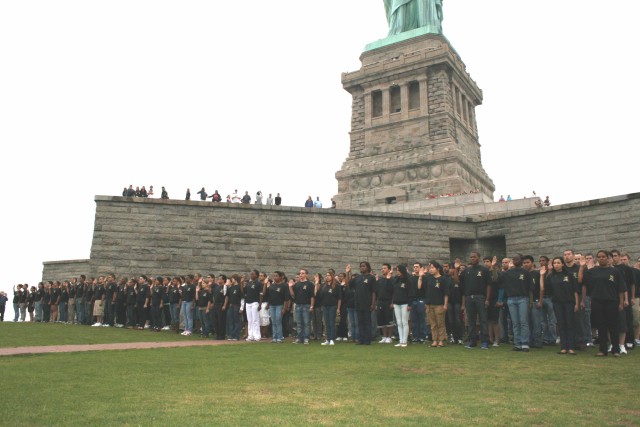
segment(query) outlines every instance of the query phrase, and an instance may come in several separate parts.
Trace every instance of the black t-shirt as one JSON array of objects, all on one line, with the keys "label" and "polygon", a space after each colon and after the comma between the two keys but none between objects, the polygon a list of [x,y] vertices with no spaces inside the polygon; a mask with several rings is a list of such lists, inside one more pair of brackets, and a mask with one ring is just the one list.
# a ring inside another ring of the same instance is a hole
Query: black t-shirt
[{"label": "black t-shirt", "polygon": [[342,298],[341,286],[336,284],[333,289],[329,284],[325,284],[320,287],[316,300],[320,300],[322,306],[328,306],[332,307],[338,305],[338,301]]},{"label": "black t-shirt", "polygon": [[94,290],[94,296],[95,300],[101,300],[105,293],[106,292],[104,287],[102,284],[98,284]]},{"label": "black t-shirt", "polygon": [[201,289],[198,291],[198,295],[197,306],[200,307],[207,307],[209,303],[213,303],[213,295],[209,289]]},{"label": "black t-shirt", "polygon": [[276,196],[275,199],[275,205],[279,206],[280,204],[281,206],[281,198],[280,196]]},{"label": "black t-shirt", "polygon": [[243,298],[240,285],[236,284],[229,287],[228,292],[229,300],[229,304],[236,305],[240,305],[242,298]]},{"label": "black t-shirt", "polygon": [[20,295],[20,293],[23,291],[19,290],[21,291],[14,291],[12,303],[15,304],[19,303]]},{"label": "black t-shirt", "polygon": [[126,286],[124,285],[118,285],[117,289],[116,298],[116,302],[121,303],[125,302],[126,300]]},{"label": "black t-shirt", "polygon": [[449,288],[449,303],[454,304],[461,304],[462,302],[462,294],[463,294],[461,285],[458,283],[454,283],[452,278],[451,280],[452,280],[451,284]]},{"label": "black t-shirt", "polygon": [[129,305],[135,305],[136,301],[136,291],[134,287],[135,286],[131,286],[127,285],[126,288],[126,304]]},{"label": "black t-shirt", "polygon": [[44,290],[42,288],[38,288],[36,291],[35,296],[35,302],[41,301],[44,294]]},{"label": "black t-shirt", "polygon": [[625,292],[626,288],[623,277],[619,270],[613,267],[601,267],[597,266],[583,272],[583,283],[587,288],[587,293],[592,299],[619,302],[619,294]]},{"label": "black t-shirt", "polygon": [[575,293],[579,292],[578,284],[572,273],[568,272],[557,272],[554,270],[545,276],[545,295],[548,291],[549,296],[551,297],[553,302],[560,303],[575,303]]},{"label": "black t-shirt", "polygon": [[635,278],[634,269],[628,265],[622,264],[614,265],[614,267],[620,271],[625,282],[627,292],[630,291],[632,286],[635,286]]},{"label": "black t-shirt", "polygon": [[149,294],[149,285],[146,283],[141,284],[143,285],[138,284],[138,291],[136,299],[137,304],[138,303],[144,303],[147,298],[148,298]]},{"label": "black t-shirt", "polygon": [[295,303],[301,305],[311,305],[311,300],[315,295],[315,288],[313,283],[309,281],[305,281],[303,282],[296,282],[293,287],[294,299]]},{"label": "black t-shirt", "polygon": [[19,302],[21,303],[25,303],[27,302],[28,294],[28,290],[24,289],[23,290],[19,295]]},{"label": "black t-shirt", "polygon": [[71,299],[75,298],[76,292],[75,286],[73,285],[69,285],[68,290],[69,298]]},{"label": "black t-shirt", "polygon": [[69,294],[67,290],[65,289],[64,288],[61,292],[61,298],[60,302],[67,303],[68,303],[69,299]]},{"label": "black t-shirt", "polygon": [[347,285],[341,286],[342,287],[343,307],[354,309],[355,307],[355,303],[354,299],[355,293],[354,289]]},{"label": "black t-shirt", "polygon": [[158,286],[153,286],[151,290],[151,300],[152,306],[157,307],[161,306],[160,305],[162,301],[163,303],[164,292],[164,288],[160,285],[156,285]]},{"label": "black t-shirt", "polygon": [[180,300],[180,288],[177,286],[170,286],[168,289],[169,303],[172,304],[177,304]]},{"label": "black t-shirt", "polygon": [[411,277],[409,277],[409,280],[405,280],[401,277],[397,276],[394,279],[393,284],[392,303],[395,305],[403,305],[409,303],[410,297]]},{"label": "black t-shirt", "polygon": [[51,290],[48,292],[44,291],[42,302],[43,304],[47,305],[50,303],[51,299]]},{"label": "black t-shirt", "polygon": [[349,286],[355,289],[354,301],[356,310],[370,310],[372,302],[372,296],[375,292],[376,284],[376,280],[374,276],[370,274],[361,274],[351,279]]},{"label": "black t-shirt", "polygon": [[93,297],[94,289],[92,285],[87,285],[84,291],[85,299],[87,302],[91,301],[92,297]]},{"label": "black t-shirt", "polygon": [[195,295],[196,285],[190,284],[186,284],[186,283],[182,285],[181,293],[182,291],[182,301],[185,302],[193,302],[195,298]]},{"label": "black t-shirt", "polygon": [[114,300],[113,299],[114,293],[118,292],[117,291],[118,286],[116,282],[108,282],[106,286],[106,299],[110,301]]},{"label": "black t-shirt", "polygon": [[499,274],[497,283],[500,288],[504,289],[505,293],[505,297],[529,297],[529,294],[533,287],[533,283],[531,275],[528,271],[520,267],[519,268],[515,268],[504,271]]},{"label": "black t-shirt", "polygon": [[51,291],[51,298],[50,300],[51,304],[58,304],[61,293],[59,288],[52,288]]},{"label": "black t-shirt", "polygon": [[85,286],[83,283],[78,283],[76,287],[76,298],[82,298],[84,294]]},{"label": "black t-shirt", "polygon": [[461,286],[462,286],[465,296],[478,295],[487,295],[487,289],[490,285],[491,277],[491,273],[484,265],[477,264],[466,268],[459,276]]},{"label": "black t-shirt", "polygon": [[383,303],[390,303],[392,298],[393,290],[393,284],[394,280],[392,276],[392,278],[381,277],[377,280],[376,289],[376,294],[378,302]]},{"label": "black t-shirt", "polygon": [[260,302],[260,297],[263,290],[263,286],[258,279],[252,281],[248,281],[245,287],[245,303],[248,304]]},{"label": "black t-shirt", "polygon": [[[437,278],[430,274],[423,277],[423,286],[426,294],[425,301],[427,305],[444,305],[445,301],[445,296],[449,296],[449,288],[452,280],[446,276],[441,276]],[[427,282],[424,282],[425,278]]]},{"label": "black t-shirt", "polygon": [[222,285],[214,284],[212,289],[213,299],[214,303],[222,305],[223,304],[228,290],[226,287],[226,285]]},{"label": "black t-shirt", "polygon": [[280,306],[284,305],[284,302],[290,299],[290,296],[287,284],[283,282],[279,284],[272,282],[267,288],[266,301],[272,306]]}]

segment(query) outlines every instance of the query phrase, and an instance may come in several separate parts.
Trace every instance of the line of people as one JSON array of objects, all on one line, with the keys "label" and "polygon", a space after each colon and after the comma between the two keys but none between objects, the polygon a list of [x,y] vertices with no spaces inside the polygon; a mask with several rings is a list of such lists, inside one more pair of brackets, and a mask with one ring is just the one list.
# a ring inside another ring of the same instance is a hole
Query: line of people
[{"label": "line of people", "polygon": [[409,342],[420,343],[430,340],[433,347],[443,347],[448,343],[466,344],[467,348],[496,346],[513,341],[513,350],[527,352],[532,348],[560,343],[560,354],[572,354],[593,346],[592,324],[599,343],[598,355],[623,354],[638,343],[639,321],[635,285],[640,277],[640,270],[630,266],[629,256],[616,250],[583,255],[567,250],[551,260],[544,255],[539,258],[540,268],[536,269],[533,257],[517,255],[498,262],[497,257],[482,259],[479,253],[471,252],[468,263],[414,263],[412,272],[404,265],[382,264],[379,274],[373,274],[369,262],[360,263],[358,273],[353,273],[349,264],[342,273],[329,268],[324,276],[317,272],[312,278],[304,267],[291,281],[279,270],[271,276],[253,269],[248,275],[202,275],[122,278],[117,282],[114,273],[87,280],[85,276],[62,282],[39,283],[38,288],[19,285],[14,289],[15,320],[26,320],[27,311],[31,321],[60,322],[182,332],[186,336],[199,332],[200,336],[239,341],[242,329],[246,341],[260,341],[268,336],[275,344],[292,335],[295,343],[308,344],[310,339],[324,339],[324,346],[348,340],[367,346],[378,335],[382,344],[398,341],[396,347],[406,347]]}]

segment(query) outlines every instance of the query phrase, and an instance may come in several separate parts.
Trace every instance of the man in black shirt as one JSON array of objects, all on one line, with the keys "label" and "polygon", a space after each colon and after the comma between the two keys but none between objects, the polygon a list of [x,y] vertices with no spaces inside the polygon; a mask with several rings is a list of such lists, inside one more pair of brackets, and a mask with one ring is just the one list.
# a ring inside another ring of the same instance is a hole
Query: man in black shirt
[{"label": "man in black shirt", "polygon": [[629,301],[634,301],[636,292],[635,275],[633,269],[628,265],[621,262],[621,252],[616,249],[611,250],[613,266],[621,272],[625,282],[626,286],[624,305],[624,309],[620,316],[619,335],[620,354],[627,354],[626,348],[633,348],[634,344],[633,335],[633,320],[632,305]]},{"label": "man in black shirt", "polygon": [[227,275],[221,274],[217,278],[213,288],[214,316],[213,329],[215,333],[215,338],[218,340],[225,340],[227,310],[229,303],[227,280]]},{"label": "man in black shirt", "polygon": [[474,251],[470,255],[470,262],[471,266],[465,269],[460,275],[460,283],[464,293],[466,306],[465,313],[468,322],[469,332],[469,343],[464,347],[471,348],[476,347],[478,338],[477,333],[476,319],[479,317],[480,321],[480,326],[482,349],[489,349],[488,344],[488,331],[487,308],[490,304],[491,290],[490,282],[491,278],[491,273],[485,266],[480,264],[481,257],[479,253]]},{"label": "man in black shirt", "polygon": [[258,270],[252,270],[250,273],[250,278],[245,288],[245,307],[247,318],[247,337],[246,341],[253,341],[257,342],[261,340],[261,335],[259,319],[259,312],[262,302],[263,283],[260,283],[258,278],[259,274]]},{"label": "man in black shirt", "polygon": [[77,323],[81,325],[85,323],[85,295],[86,285],[85,283],[86,279],[86,275],[81,275],[79,281],[76,286],[76,307]]},{"label": "man in black shirt", "polygon": [[360,341],[356,344],[365,345],[371,345],[371,314],[376,308],[376,295],[375,291],[376,285],[376,279],[371,273],[371,268],[369,262],[364,261],[360,263],[360,275],[354,278],[351,277],[351,266],[349,263],[346,268],[348,285],[355,290],[354,299]]},{"label": "man in black shirt", "polygon": [[[574,322],[575,328],[575,344],[578,349],[583,350],[587,347],[585,346],[592,341],[591,334],[590,317],[590,301],[584,301],[580,300],[579,310],[575,312]],[[568,271],[572,274],[577,282],[578,276],[580,259],[576,255],[572,249],[566,249],[563,253],[564,260]],[[582,295],[579,291],[579,298],[582,299]]]},{"label": "man in black shirt", "polygon": [[276,206],[280,206],[281,204],[281,198],[280,193],[277,193],[277,196],[275,198],[275,204]]},{"label": "man in black shirt", "polygon": [[310,330],[310,321],[311,315],[315,301],[315,287],[313,283],[307,279],[308,269],[300,269],[298,277],[298,282],[289,281],[289,291],[291,296],[295,303],[295,314],[298,332],[297,340],[293,343],[300,343],[309,344]]},{"label": "man in black shirt", "polygon": [[103,326],[108,327],[114,326],[115,312],[114,312],[117,288],[118,286],[115,280],[115,275],[110,273],[107,277],[105,292],[104,305],[104,321]]}]

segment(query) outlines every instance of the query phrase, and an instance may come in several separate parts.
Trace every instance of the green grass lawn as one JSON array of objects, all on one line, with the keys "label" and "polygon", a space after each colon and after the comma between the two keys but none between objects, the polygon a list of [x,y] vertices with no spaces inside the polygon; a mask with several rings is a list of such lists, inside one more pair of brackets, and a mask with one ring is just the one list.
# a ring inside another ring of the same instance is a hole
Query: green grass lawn
[{"label": "green grass lawn", "polygon": [[[58,345],[77,344],[94,344],[161,341],[188,340],[190,337],[184,337],[174,332],[166,331],[158,333],[147,330],[134,330],[115,328],[94,327],[83,325],[73,325],[24,322],[26,323],[18,323],[7,322],[0,324],[0,348],[12,347]],[[198,337],[192,336],[192,340]]]},{"label": "green grass lawn", "polygon": [[[556,355],[557,346],[521,354],[505,346],[487,351],[456,346],[440,349],[417,345],[402,349],[387,345],[358,346],[340,343],[333,347],[322,347],[315,341],[310,346],[266,343],[259,344],[143,350],[109,351],[0,357],[2,380],[0,407],[3,425],[184,425],[452,425],[639,425],[640,405],[638,397],[640,378],[640,349],[623,358],[594,358],[592,349],[574,357]],[[182,338],[173,334],[44,325],[52,334],[77,330],[100,334],[103,342],[126,342],[128,335],[140,339],[144,336]],[[2,341],[11,327],[0,325]],[[23,335],[21,344],[32,343],[31,334]],[[42,344],[44,335],[37,334],[34,344]]]}]

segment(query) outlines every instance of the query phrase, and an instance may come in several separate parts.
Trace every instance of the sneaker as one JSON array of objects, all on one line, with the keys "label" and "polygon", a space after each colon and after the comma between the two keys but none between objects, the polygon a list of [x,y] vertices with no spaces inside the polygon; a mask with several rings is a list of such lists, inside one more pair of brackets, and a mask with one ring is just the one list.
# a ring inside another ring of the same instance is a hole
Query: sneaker
[{"label": "sneaker", "polygon": [[162,328],[163,331],[170,330],[170,326],[166,326]]},{"label": "sneaker", "polygon": [[560,337],[557,337],[556,340],[556,344],[560,344]]},{"label": "sneaker", "polygon": [[620,354],[624,354],[626,355],[627,353],[628,355],[627,350],[624,345],[621,345],[619,346]]},{"label": "sneaker", "polygon": [[320,344],[324,346],[326,345],[329,345],[329,341],[325,341]]},{"label": "sneaker", "polygon": [[386,343],[391,344],[392,342],[392,341],[391,337],[387,337],[386,342]]},{"label": "sneaker", "polygon": [[308,345],[309,344],[309,340],[307,339],[305,339],[304,342],[305,345]]},{"label": "sneaker", "polygon": [[481,349],[486,350],[490,349],[489,348],[489,347],[488,343],[484,342],[483,344],[482,342]]},{"label": "sneaker", "polygon": [[294,339],[293,344],[300,344],[303,342],[299,340],[295,340]]},{"label": "sneaker", "polygon": [[457,344],[462,345],[464,344],[462,340],[460,338],[457,342]]},{"label": "sneaker", "polygon": [[586,343],[586,347],[591,348],[595,347],[593,346],[595,345],[591,342],[587,342],[589,343]]},{"label": "sneaker", "polygon": [[626,343],[626,348],[628,349],[632,349],[634,346],[634,344],[632,343]]},{"label": "sneaker", "polygon": [[402,343],[398,343],[398,344],[393,345],[396,347],[401,347],[404,345]]},{"label": "sneaker", "polygon": [[609,345],[607,351],[607,353],[611,353],[612,351],[612,345]]},{"label": "sneaker", "polygon": [[108,324],[104,324],[101,326],[106,327],[107,327],[107,328],[112,326]]},{"label": "sneaker", "polygon": [[99,327],[103,325],[102,324],[98,322],[95,323],[91,326],[95,327]]},{"label": "sneaker", "polygon": [[635,343],[636,346],[640,346],[640,339],[635,339],[634,343]]},{"label": "sneaker", "polygon": [[473,343],[470,342],[464,346],[465,348],[470,349],[475,348],[477,344]]},{"label": "sneaker", "polygon": [[330,347],[331,346],[335,345],[334,341],[332,340],[330,340],[329,343]]},{"label": "sneaker", "polygon": [[500,342],[496,341],[492,344],[492,347],[499,347],[499,343]]},{"label": "sneaker", "polygon": [[386,342],[386,337],[382,337],[382,339],[378,342],[381,344],[387,343]]},{"label": "sneaker", "polygon": [[401,343],[401,347],[404,347],[402,348],[407,347],[407,343],[403,343],[402,345]]}]

